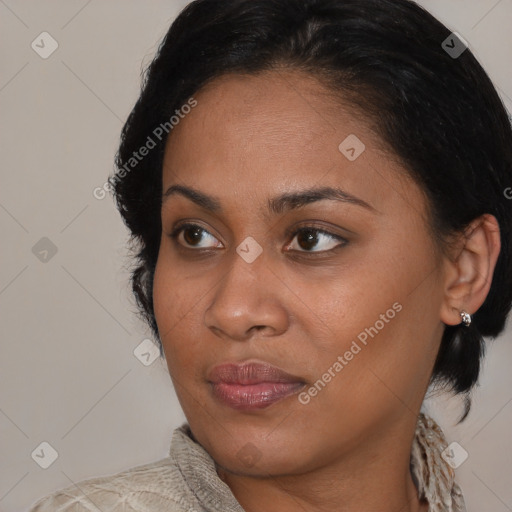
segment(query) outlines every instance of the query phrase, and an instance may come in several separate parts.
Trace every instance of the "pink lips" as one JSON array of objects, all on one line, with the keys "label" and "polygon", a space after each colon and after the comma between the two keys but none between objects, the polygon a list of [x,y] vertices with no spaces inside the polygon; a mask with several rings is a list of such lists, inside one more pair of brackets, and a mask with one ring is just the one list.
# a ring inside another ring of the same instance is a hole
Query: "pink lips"
[{"label": "pink lips", "polygon": [[233,363],[216,366],[208,376],[214,396],[223,403],[233,408],[247,410],[264,408],[294,393],[303,387],[306,383],[301,378],[287,373],[280,369],[267,363],[251,362],[246,362],[242,364]]}]

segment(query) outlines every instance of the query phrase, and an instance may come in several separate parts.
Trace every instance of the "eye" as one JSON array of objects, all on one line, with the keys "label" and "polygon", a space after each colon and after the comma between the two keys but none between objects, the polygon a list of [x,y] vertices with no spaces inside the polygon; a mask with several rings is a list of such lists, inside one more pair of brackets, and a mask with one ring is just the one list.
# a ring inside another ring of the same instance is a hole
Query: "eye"
[{"label": "eye", "polygon": [[[314,226],[305,226],[298,229],[293,232],[293,239],[297,238],[299,250],[292,248],[291,250],[308,253],[322,253],[330,251],[347,244],[347,240],[340,236]],[[327,244],[327,248],[321,249],[323,250],[312,251],[311,248],[319,245],[320,242],[324,242],[324,248]],[[304,249],[306,250],[301,250],[300,248]]]},{"label": "eye", "polygon": [[[170,235],[173,240],[179,239],[181,233],[183,233],[183,238],[186,243],[178,242],[181,245],[183,245],[188,248],[192,247],[202,249],[211,249],[212,247],[197,245],[197,243],[202,241],[205,238],[216,240],[214,236],[210,234],[207,230],[196,224],[188,223],[183,224],[179,225],[174,229]],[[204,237],[203,234],[207,234],[209,236]]]},{"label": "eye", "polygon": [[[311,225],[305,226],[287,233],[288,239],[293,235],[292,242],[297,236],[298,248],[290,248],[292,244],[287,245],[289,250],[306,253],[324,253],[345,245],[349,242],[340,236]],[[174,228],[170,236],[178,244],[190,249],[212,249],[220,246],[220,242],[211,246],[201,244],[205,239],[208,244],[207,239],[216,240],[216,238],[199,225],[191,223],[184,223]],[[324,246],[328,246],[324,249],[313,251],[311,249],[321,244],[322,241]]]}]

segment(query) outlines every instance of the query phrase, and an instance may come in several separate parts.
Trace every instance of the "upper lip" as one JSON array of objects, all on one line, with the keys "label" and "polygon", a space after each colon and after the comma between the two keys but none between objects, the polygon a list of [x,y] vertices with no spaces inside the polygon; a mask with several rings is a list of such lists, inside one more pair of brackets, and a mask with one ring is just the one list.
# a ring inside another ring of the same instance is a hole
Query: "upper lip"
[{"label": "upper lip", "polygon": [[225,382],[223,383],[246,385],[268,382],[300,382],[304,383],[304,380],[297,376],[290,374],[279,368],[268,363],[255,361],[246,361],[242,363],[236,362],[222,364],[214,367],[208,374],[208,380],[214,383]]}]

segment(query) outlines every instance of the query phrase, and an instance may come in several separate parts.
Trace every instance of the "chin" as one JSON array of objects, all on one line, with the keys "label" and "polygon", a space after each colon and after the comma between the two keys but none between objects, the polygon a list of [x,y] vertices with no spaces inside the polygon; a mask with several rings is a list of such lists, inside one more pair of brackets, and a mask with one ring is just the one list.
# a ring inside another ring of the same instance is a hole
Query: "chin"
[{"label": "chin", "polygon": [[220,457],[215,459],[217,464],[227,472],[239,475],[248,476],[255,478],[265,478],[271,476],[282,476],[303,473],[306,469],[305,461],[297,459],[297,451],[294,453],[282,452],[278,453],[270,448],[268,451],[260,452],[255,452],[245,446],[237,452],[227,454],[225,453]]},{"label": "chin", "polygon": [[299,439],[295,439],[287,434],[283,428],[281,438],[265,439],[265,435],[272,430],[267,428],[264,434],[256,435],[247,434],[230,437],[230,441],[220,440],[213,443],[210,449],[206,448],[218,465],[231,473],[263,478],[273,475],[299,474],[308,469],[309,464],[304,458],[309,449],[303,446]]}]

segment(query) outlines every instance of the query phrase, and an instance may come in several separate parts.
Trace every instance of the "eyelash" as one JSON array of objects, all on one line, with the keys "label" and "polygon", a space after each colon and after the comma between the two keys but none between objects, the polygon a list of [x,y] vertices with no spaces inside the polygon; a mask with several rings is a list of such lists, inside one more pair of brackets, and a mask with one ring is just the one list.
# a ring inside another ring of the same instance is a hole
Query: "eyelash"
[{"label": "eyelash", "polygon": [[[290,250],[292,252],[296,252],[301,254],[314,255],[321,255],[335,251],[343,247],[349,243],[345,238],[320,228],[314,225],[305,225],[294,230],[292,229],[287,231],[285,235],[293,240],[296,235],[306,231],[312,231],[316,234],[322,234],[340,242],[342,242],[331,249],[320,251]],[[182,245],[177,240],[180,233],[187,228],[198,228],[203,232],[210,234],[212,237],[211,233],[199,225],[192,223],[182,223],[175,227],[169,236],[172,238],[176,245],[183,249],[198,252],[210,252],[216,249],[202,248],[204,249],[196,249]]]}]

